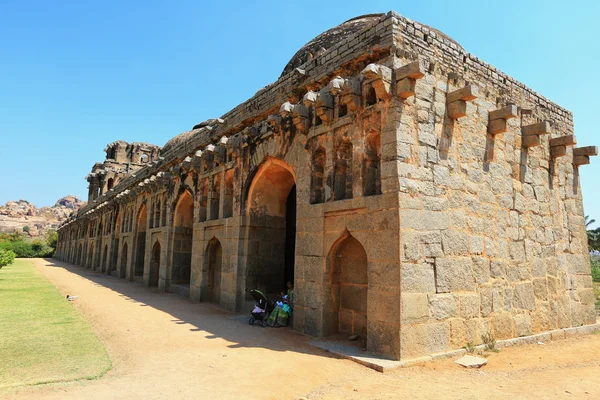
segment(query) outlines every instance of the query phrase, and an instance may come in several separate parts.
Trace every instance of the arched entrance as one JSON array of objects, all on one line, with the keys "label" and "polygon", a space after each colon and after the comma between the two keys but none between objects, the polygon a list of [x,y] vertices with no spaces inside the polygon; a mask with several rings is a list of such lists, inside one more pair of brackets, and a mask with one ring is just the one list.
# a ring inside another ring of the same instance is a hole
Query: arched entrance
[{"label": "arched entrance", "polygon": [[120,272],[119,274],[121,278],[125,277],[127,268],[128,248],[128,247],[127,243],[124,243],[121,252]]},{"label": "arched entrance", "polygon": [[367,335],[368,263],[367,256],[364,248],[359,241],[348,233],[333,245],[329,255],[328,266],[330,277],[330,306],[325,310],[326,316],[325,327],[324,331],[326,335],[340,333],[351,335],[358,335],[366,341]]},{"label": "arched entrance", "polygon": [[146,233],[147,213],[146,206],[147,205],[143,204],[140,209],[137,220],[137,228],[135,254],[135,261],[134,274],[135,278],[142,278],[144,273],[145,251],[146,237]]},{"label": "arched entrance", "polygon": [[208,269],[206,283],[206,293],[205,300],[216,303],[220,303],[221,280],[222,262],[222,247],[220,241],[214,237],[208,244],[206,253]]},{"label": "arched entrance", "polygon": [[159,279],[159,275],[161,255],[161,247],[158,241],[154,245],[152,251],[152,255],[150,267],[149,286],[158,287]]},{"label": "arched entrance", "polygon": [[171,276],[171,283],[173,284],[186,286],[190,284],[193,232],[193,198],[189,190],[185,190],[179,197],[175,210],[174,217],[173,257]]},{"label": "arched entrance", "polygon": [[271,294],[279,294],[286,286],[286,281],[293,281],[294,274],[296,220],[296,183],[295,174],[291,166],[280,160],[272,158],[267,158],[257,171],[248,190],[247,203],[247,212],[250,218],[250,225],[255,233],[247,238],[248,249],[258,249],[248,253],[246,273],[246,288],[257,288]]}]

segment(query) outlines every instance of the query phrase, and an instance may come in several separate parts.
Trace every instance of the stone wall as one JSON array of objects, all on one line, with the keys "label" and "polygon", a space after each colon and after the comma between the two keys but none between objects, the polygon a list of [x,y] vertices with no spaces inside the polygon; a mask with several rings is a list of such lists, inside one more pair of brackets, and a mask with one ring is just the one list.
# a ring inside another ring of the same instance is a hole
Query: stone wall
[{"label": "stone wall", "polygon": [[[314,336],[359,334],[366,349],[400,360],[480,343],[485,333],[501,339],[595,322],[578,168],[597,150],[589,148],[574,149],[572,115],[467,53],[446,35],[392,13],[371,17],[372,23],[341,31],[349,34],[263,90],[219,119],[209,120],[170,140],[152,163],[130,175],[79,212],[60,229],[58,258],[134,280],[136,264],[143,263],[143,282],[238,312],[248,312],[252,304],[246,288],[257,288],[276,295],[293,275],[295,286],[293,328]],[[190,195],[193,209],[184,215],[179,205],[184,197]],[[182,267],[181,254],[191,257],[189,271]],[[108,262],[98,262],[106,245]]]}]

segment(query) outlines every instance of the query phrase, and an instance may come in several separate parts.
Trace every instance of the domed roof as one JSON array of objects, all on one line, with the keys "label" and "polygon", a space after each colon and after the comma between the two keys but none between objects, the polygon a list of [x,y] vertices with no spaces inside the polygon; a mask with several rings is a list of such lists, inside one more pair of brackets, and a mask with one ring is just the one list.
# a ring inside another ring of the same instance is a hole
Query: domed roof
[{"label": "domed roof", "polygon": [[[281,77],[299,67],[308,61],[316,57],[335,45],[348,36],[360,31],[365,27],[379,22],[381,18],[387,15],[383,13],[369,14],[359,16],[351,19],[341,24],[322,33],[298,50],[282,71]],[[425,24],[421,24],[438,35],[447,39],[461,49],[464,49],[457,42],[442,32]]]},{"label": "domed roof", "polygon": [[171,150],[179,146],[183,143],[189,141],[193,136],[196,131],[192,130],[191,131],[187,131],[180,134],[172,138],[162,147],[160,152],[163,155],[167,153]]},{"label": "domed roof", "polygon": [[366,26],[376,22],[386,14],[380,13],[378,14],[368,14],[353,18],[337,26],[322,33],[306,44],[299,50],[295,54],[285,67],[281,75],[287,74],[320,54],[350,35],[360,31]]}]

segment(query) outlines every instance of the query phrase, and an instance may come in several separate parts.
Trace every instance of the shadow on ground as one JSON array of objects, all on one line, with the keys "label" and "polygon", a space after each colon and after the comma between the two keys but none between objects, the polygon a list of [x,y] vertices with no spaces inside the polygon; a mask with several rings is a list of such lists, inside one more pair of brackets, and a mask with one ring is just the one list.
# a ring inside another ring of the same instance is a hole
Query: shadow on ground
[{"label": "shadow on ground", "polygon": [[[250,314],[233,314],[220,308],[216,305],[208,303],[197,303],[175,294],[161,291],[138,282],[133,282],[53,259],[44,259],[50,268],[62,268],[91,282],[96,286],[106,288],[115,292],[127,301],[137,304],[141,307],[152,307],[172,316],[171,323],[179,325],[189,325],[189,330],[210,339],[220,338],[230,342],[228,348],[262,348],[274,351],[283,352],[289,351],[329,358],[334,357],[320,349],[314,348],[307,343],[311,338],[295,331],[290,328],[264,328],[258,324],[250,326],[248,322]],[[72,295],[78,295],[85,298],[86,293],[68,293]]]}]

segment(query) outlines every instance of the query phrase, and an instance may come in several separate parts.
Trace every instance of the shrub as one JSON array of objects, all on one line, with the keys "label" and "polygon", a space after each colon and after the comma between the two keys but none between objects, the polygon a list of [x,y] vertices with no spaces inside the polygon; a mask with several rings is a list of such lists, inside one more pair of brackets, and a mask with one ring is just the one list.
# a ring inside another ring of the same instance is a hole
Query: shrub
[{"label": "shrub", "polygon": [[30,227],[26,225],[26,226],[23,227],[23,232],[29,233],[30,231]]},{"label": "shrub", "polygon": [[595,257],[591,257],[591,272],[592,278],[594,282],[600,282],[600,261],[599,259]]},{"label": "shrub", "polygon": [[38,241],[29,242],[20,240],[22,241],[6,242],[0,242],[0,249],[9,250],[15,253],[16,257],[23,258],[46,257],[51,257],[54,250],[42,242]]},{"label": "shrub", "polygon": [[13,251],[0,249],[0,268],[5,267],[3,266],[9,265],[13,263],[16,256],[16,255]]}]

